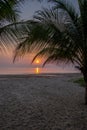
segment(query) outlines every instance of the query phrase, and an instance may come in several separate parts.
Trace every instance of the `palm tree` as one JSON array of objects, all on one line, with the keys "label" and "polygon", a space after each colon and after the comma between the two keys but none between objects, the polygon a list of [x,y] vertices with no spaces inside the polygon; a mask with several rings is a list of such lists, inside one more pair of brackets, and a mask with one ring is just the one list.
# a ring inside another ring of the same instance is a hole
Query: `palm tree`
[{"label": "palm tree", "polygon": [[16,56],[21,56],[32,51],[37,51],[37,55],[34,57],[33,62],[35,58],[39,56],[44,56],[46,59],[44,66],[46,63],[53,62],[58,64],[61,61],[67,63],[71,62],[80,70],[83,75],[86,86],[85,97],[85,104],[87,104],[87,0],[77,0],[79,8],[79,11],[77,11],[75,7],[69,2],[71,1],[59,0],[50,0],[48,1],[53,2],[53,5],[51,9],[44,9],[36,12],[35,16],[34,14],[34,19],[30,21],[27,21],[25,33],[26,35],[24,38],[23,36],[19,45],[18,45],[16,49],[16,53],[14,59],[15,61]]},{"label": "palm tree", "polygon": [[[19,22],[20,14],[19,16],[20,12],[20,9],[21,5],[26,1],[24,0],[0,0],[0,49],[1,51],[3,47],[3,50],[9,48],[10,45],[11,47],[16,44],[14,44],[12,43],[16,43],[17,42],[17,38],[19,35],[20,34],[21,36],[22,32],[21,34],[18,29],[20,28],[20,24],[22,27],[22,23],[24,28],[24,22],[22,21]],[[38,0],[36,1],[40,1],[42,0]],[[12,44],[10,44],[11,42]]]},{"label": "palm tree", "polygon": [[14,22],[15,23],[18,21],[19,17],[19,8],[21,4],[24,0],[0,0],[0,49],[4,48],[3,49],[9,48],[8,47],[8,45],[12,42],[13,44],[13,40],[16,40],[16,35],[15,35],[16,33],[14,31],[15,26]]}]

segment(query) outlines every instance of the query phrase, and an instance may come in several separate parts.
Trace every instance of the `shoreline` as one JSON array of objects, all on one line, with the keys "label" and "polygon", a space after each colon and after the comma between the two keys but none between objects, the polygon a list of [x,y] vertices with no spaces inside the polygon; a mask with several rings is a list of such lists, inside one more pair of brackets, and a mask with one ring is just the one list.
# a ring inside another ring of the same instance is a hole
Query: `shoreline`
[{"label": "shoreline", "polygon": [[29,76],[36,76],[34,77],[43,76],[52,76],[65,75],[82,75],[80,72],[76,73],[78,72],[74,73],[76,72],[72,73],[73,72],[69,73],[45,73],[33,74],[34,73],[26,74],[0,74],[0,77],[6,77],[7,76],[12,77],[10,76],[14,77],[15,76],[19,77],[23,77],[26,76],[24,77]]}]

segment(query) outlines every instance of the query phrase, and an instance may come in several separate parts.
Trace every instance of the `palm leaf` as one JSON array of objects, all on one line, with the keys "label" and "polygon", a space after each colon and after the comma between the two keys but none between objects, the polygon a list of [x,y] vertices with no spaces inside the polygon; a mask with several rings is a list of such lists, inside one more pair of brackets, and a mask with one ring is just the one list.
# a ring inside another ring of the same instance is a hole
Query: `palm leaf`
[{"label": "palm leaf", "polygon": [[[38,10],[34,16],[34,19],[31,21],[27,21],[30,23],[27,23],[26,28],[26,32],[25,30],[26,37],[22,38],[23,41],[21,42],[20,43],[16,49],[15,59],[17,56],[21,56],[32,51],[32,52],[34,51],[38,52],[36,56],[33,60],[38,56],[47,56],[47,62],[52,60],[51,59],[52,57],[56,57],[52,59],[55,61],[57,61],[61,60],[69,62],[70,61],[74,63],[77,63],[80,67],[87,63],[85,61],[85,60],[87,56],[87,49],[86,44],[83,44],[83,31],[81,31],[82,29],[80,14],[77,13],[74,7],[70,4],[62,0],[52,0],[50,1],[54,2],[54,7],[51,9],[47,9],[43,8],[43,10]],[[56,52],[51,49],[55,50],[56,47],[57,51],[56,53],[52,53],[52,52]],[[49,49],[50,47],[51,51],[49,54],[48,47]]]}]

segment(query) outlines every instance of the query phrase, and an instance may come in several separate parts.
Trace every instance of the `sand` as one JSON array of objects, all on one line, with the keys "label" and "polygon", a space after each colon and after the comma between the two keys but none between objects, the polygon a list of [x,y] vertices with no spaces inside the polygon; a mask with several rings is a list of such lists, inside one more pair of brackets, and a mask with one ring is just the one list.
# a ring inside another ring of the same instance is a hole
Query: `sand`
[{"label": "sand", "polygon": [[39,75],[39,76],[32,75],[16,76],[17,75],[11,76],[0,76],[0,130],[87,130],[87,106],[84,105],[84,95],[85,91],[84,87],[81,87],[77,84],[72,81],[82,76],[79,74],[64,74],[52,75],[52,73],[50,77],[50,75],[43,76]]}]

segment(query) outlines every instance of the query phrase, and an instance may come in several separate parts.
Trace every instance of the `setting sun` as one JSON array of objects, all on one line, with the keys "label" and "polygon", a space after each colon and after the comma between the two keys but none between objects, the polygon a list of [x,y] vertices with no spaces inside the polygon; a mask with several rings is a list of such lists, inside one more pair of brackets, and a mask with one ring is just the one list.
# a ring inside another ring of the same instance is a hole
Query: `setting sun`
[{"label": "setting sun", "polygon": [[41,62],[38,60],[36,60],[36,64],[39,64]]}]

